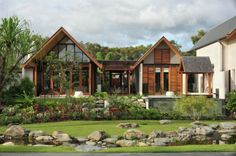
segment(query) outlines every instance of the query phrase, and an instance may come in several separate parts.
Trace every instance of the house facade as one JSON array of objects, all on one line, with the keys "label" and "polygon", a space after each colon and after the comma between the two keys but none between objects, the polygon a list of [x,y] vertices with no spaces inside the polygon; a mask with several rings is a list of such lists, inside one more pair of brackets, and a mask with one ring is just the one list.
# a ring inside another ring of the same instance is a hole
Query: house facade
[{"label": "house facade", "polygon": [[[235,72],[236,68],[236,60],[235,62],[236,56],[236,16],[215,27],[207,32],[196,44],[191,50],[196,50],[197,57],[209,57],[213,67],[212,87],[213,96],[220,99],[225,99],[228,92],[236,89],[236,84],[235,80],[236,74]],[[207,79],[206,76],[208,75],[199,75],[197,81],[199,89],[201,87],[200,83],[202,83],[203,79]]]},{"label": "house facade", "polygon": [[[54,33],[42,47],[40,50],[30,57],[26,58],[26,60],[22,65],[22,77],[29,77],[34,83],[35,96],[48,95],[64,95],[69,92],[72,96],[77,91],[81,91],[85,94],[90,95],[100,91],[105,91],[109,93],[113,93],[115,92],[124,95],[134,94],[147,95],[166,95],[167,92],[171,92],[177,95],[188,94],[188,78],[186,77],[189,73],[184,69],[187,69],[180,52],[164,37],[160,39],[136,61],[99,61],[87,51],[82,48],[79,44],[64,28],[61,28]],[[206,93],[211,94],[210,91]]]}]

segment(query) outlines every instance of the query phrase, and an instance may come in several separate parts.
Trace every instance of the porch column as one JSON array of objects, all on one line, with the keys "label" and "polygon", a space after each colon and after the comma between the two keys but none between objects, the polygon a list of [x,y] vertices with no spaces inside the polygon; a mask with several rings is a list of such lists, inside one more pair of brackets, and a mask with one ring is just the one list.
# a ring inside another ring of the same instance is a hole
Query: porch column
[{"label": "porch column", "polygon": [[89,66],[89,81],[88,79],[89,83],[89,87],[88,85],[89,89],[89,95],[93,94],[92,93],[92,87],[91,89],[92,81],[92,65],[90,61]]},{"label": "porch column", "polygon": [[127,74],[128,86],[128,95],[130,95],[130,71],[128,69]]},{"label": "porch column", "polygon": [[208,94],[211,95],[212,91],[212,85],[211,87],[212,81],[212,74],[210,73],[208,73]]},{"label": "porch column", "polygon": [[183,89],[183,95],[187,95],[188,93],[188,75],[187,74],[183,74],[183,79],[182,83]]},{"label": "porch column", "polygon": [[35,64],[34,67],[34,95],[37,96],[37,64]]},{"label": "porch column", "polygon": [[143,95],[143,64],[142,62],[139,66],[139,94],[142,95]]},{"label": "porch column", "polygon": [[198,76],[198,93],[202,93],[202,77],[199,73]]}]

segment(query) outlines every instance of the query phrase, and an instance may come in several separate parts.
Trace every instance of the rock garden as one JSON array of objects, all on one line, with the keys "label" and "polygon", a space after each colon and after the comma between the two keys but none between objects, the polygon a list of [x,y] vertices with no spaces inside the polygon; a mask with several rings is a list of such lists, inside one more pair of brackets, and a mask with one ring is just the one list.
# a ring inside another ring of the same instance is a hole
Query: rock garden
[{"label": "rock garden", "polygon": [[[86,152],[110,148],[123,147],[128,147],[161,146],[173,146],[195,144],[236,144],[236,123],[230,122],[222,122],[218,124],[207,124],[199,121],[191,122],[191,126],[187,128],[185,127],[180,127],[175,131],[164,132],[159,130],[153,130],[150,134],[146,134],[137,128],[143,126],[136,123],[120,123],[116,126],[122,129],[126,129],[123,135],[119,136],[111,136],[104,131],[94,131],[90,133],[87,137],[72,136],[59,130],[57,131],[53,131],[51,135],[41,130],[36,130],[32,131],[25,129],[19,125],[9,125],[5,132],[1,135],[0,140],[2,145],[12,146],[16,145],[37,146],[67,146],[74,147],[78,151],[82,151]],[[173,122],[170,120],[160,120],[160,124],[169,124]]]}]

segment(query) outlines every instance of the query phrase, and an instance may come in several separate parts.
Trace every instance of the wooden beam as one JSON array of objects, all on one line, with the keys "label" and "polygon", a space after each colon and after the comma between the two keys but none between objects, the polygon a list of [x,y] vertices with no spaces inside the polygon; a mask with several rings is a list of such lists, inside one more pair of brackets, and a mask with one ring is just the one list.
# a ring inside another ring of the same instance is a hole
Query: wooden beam
[{"label": "wooden beam", "polygon": [[79,91],[83,91],[82,88],[83,77],[82,74],[82,68],[83,68],[81,64],[79,66]]},{"label": "wooden beam", "polygon": [[92,93],[92,87],[91,89],[92,81],[92,65],[90,61],[89,66],[89,78],[88,82],[89,81],[88,83],[89,87],[88,85],[89,89],[89,95],[93,94]]},{"label": "wooden beam", "polygon": [[212,92],[212,85],[211,87],[212,81],[212,73],[208,73],[208,92],[210,96]]},{"label": "wooden beam", "polygon": [[203,78],[202,91],[204,94],[205,90],[205,74],[204,73],[202,74]]},{"label": "wooden beam", "polygon": [[34,91],[34,95],[37,96],[37,64],[35,64],[34,67],[34,88],[35,86]]},{"label": "wooden beam", "polygon": [[69,86],[69,94],[72,95],[73,93],[73,65],[70,65],[70,70],[69,68],[70,73]]},{"label": "wooden beam", "polygon": [[130,95],[130,73],[131,72],[127,71],[127,75],[128,85],[128,95]]},{"label": "wooden beam", "polygon": [[186,74],[185,87],[185,92],[187,96],[188,94],[188,76],[189,78],[188,74]]},{"label": "wooden beam", "polygon": [[40,64],[41,66],[41,74],[40,72],[41,80],[40,84],[41,86],[41,94],[45,95],[43,94],[45,94],[44,91],[44,67],[42,63]]},{"label": "wooden beam", "polygon": [[53,68],[54,67],[50,66],[50,86],[51,94],[53,94]]}]

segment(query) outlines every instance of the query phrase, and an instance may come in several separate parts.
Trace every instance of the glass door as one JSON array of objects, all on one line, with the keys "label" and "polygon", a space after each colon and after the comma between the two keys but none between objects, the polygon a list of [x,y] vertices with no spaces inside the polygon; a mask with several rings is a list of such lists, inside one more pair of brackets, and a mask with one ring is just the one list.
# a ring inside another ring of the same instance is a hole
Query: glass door
[{"label": "glass door", "polygon": [[155,89],[156,93],[159,93],[160,95],[161,91],[161,68],[156,68],[155,73]]}]

